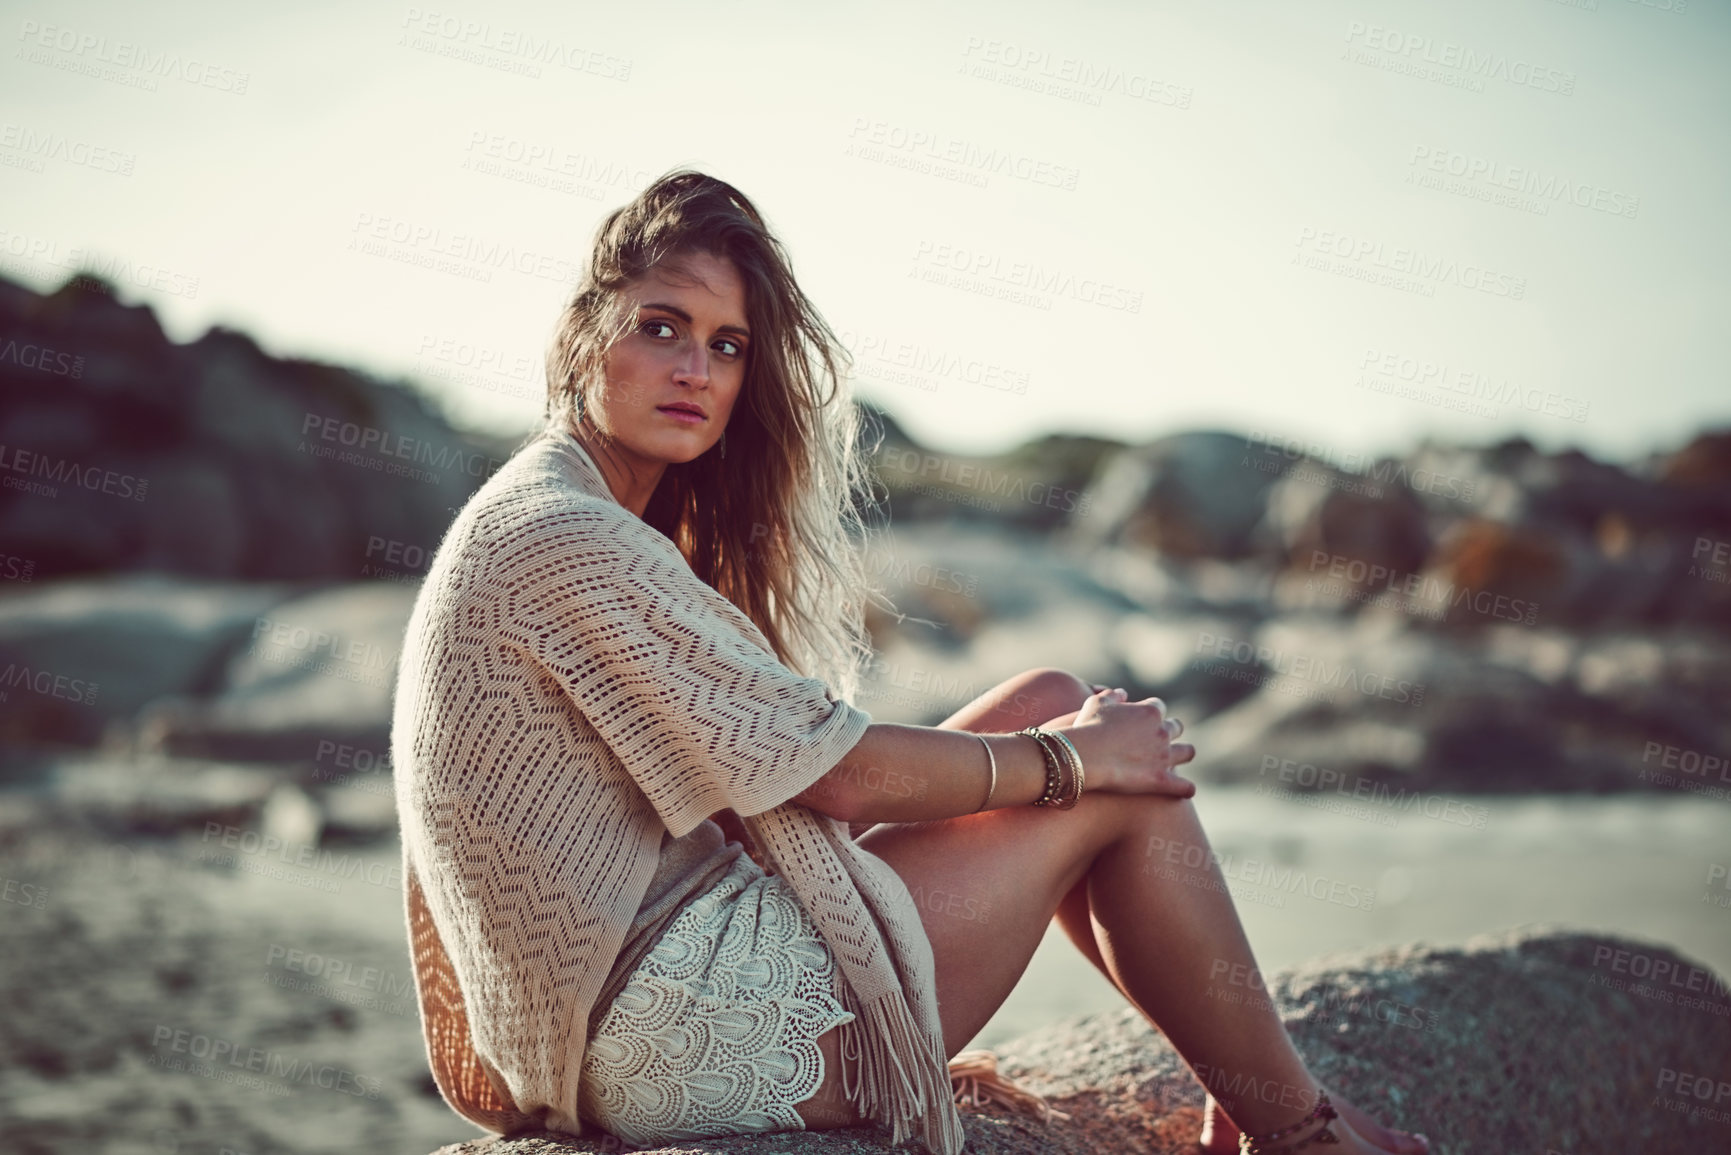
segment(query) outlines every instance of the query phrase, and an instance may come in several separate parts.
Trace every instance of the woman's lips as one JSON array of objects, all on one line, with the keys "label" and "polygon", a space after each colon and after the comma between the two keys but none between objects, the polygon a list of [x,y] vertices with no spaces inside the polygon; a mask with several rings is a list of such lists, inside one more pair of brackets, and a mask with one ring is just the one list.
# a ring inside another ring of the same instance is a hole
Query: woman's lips
[{"label": "woman's lips", "polygon": [[697,424],[706,421],[705,417],[688,410],[663,407],[658,407],[657,411],[667,415],[676,420],[690,424]]}]

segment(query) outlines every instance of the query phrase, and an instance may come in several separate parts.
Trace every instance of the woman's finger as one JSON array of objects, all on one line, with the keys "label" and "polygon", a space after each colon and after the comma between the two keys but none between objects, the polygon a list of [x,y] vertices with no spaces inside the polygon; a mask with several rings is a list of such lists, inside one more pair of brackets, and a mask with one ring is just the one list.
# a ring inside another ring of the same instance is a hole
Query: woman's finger
[{"label": "woman's finger", "polygon": [[1169,740],[1178,738],[1184,732],[1184,723],[1178,718],[1167,718],[1162,724],[1162,728],[1166,733]]}]

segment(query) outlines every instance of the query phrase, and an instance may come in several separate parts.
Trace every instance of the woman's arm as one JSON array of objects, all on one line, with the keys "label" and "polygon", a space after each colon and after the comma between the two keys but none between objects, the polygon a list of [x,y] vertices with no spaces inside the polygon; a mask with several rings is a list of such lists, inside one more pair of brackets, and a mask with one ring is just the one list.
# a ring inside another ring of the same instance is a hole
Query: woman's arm
[{"label": "woman's arm", "polygon": [[[975,813],[985,800],[989,777],[988,758],[981,740],[989,744],[998,768],[991,809],[1030,804],[1044,792],[1047,765],[1036,740],[1022,734],[977,734],[967,731],[891,723],[875,723],[838,764],[794,800],[850,824],[936,820]],[[1164,719],[1164,704],[1153,698],[1134,703],[1119,701],[1109,693],[1094,695],[1075,715],[1053,720],[1076,747],[1086,770],[1088,790],[1191,796],[1194,784],[1173,774],[1174,767],[1195,757],[1194,747],[1172,743],[1182,726]]]}]

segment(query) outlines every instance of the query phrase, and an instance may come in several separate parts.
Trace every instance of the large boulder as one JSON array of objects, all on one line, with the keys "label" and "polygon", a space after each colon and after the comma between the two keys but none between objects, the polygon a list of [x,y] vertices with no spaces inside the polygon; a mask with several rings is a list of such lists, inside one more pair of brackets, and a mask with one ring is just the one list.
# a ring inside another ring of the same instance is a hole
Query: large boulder
[{"label": "large boulder", "polygon": [[258,618],[293,592],[289,584],[234,584],[179,580],[154,573],[42,581],[12,582],[0,597],[0,682],[6,698],[0,709],[0,738],[8,749],[33,744],[93,745],[101,739],[111,723],[128,721],[147,704],[167,694],[194,696],[217,692],[225,682],[224,668],[231,650],[248,639]]},{"label": "large boulder", "polygon": [[[1711,637],[1677,627],[1658,632],[1604,631],[1580,635],[1504,621],[1467,634],[1433,634],[1406,628],[1399,615],[1363,616],[1348,625],[1327,618],[1290,615],[1251,629],[1200,634],[1184,683],[1205,679],[1252,688],[1242,700],[1196,722],[1187,738],[1200,752],[1192,770],[1198,778],[1222,782],[1264,782],[1273,757],[1318,767],[1331,782],[1406,790],[1488,792],[1560,791],[1662,788],[1726,790],[1731,780],[1720,753],[1731,746],[1731,724],[1722,707],[1731,690],[1731,655]],[[1694,778],[1663,773],[1688,763]]]},{"label": "large boulder", "polygon": [[391,707],[402,643],[417,587],[393,582],[360,582],[335,586],[277,604],[248,623],[248,634],[229,656],[216,693],[202,697],[164,697],[139,714],[137,726],[143,748],[181,756],[309,763],[332,744],[382,752],[388,748]]},{"label": "large boulder", "polygon": [[1209,431],[1177,434],[1108,457],[1087,493],[1089,513],[1073,525],[1077,541],[1087,546],[1108,542],[1150,549],[1177,558],[1243,558],[1251,553],[1253,532],[1263,517],[1269,490],[1292,465],[1282,453],[1269,452],[1267,442],[1226,433]]},{"label": "large boulder", "polygon": [[0,537],[7,554],[33,562],[37,578],[105,570],[151,570],[209,578],[354,580],[387,549],[432,550],[456,509],[509,454],[513,440],[455,430],[425,395],[339,367],[271,356],[243,333],[217,328],[184,346],[170,342],[147,307],[123,305],[100,280],[79,278],[45,296],[0,279],[0,323],[9,351],[0,360],[0,385],[8,399],[0,418],[0,464],[9,485],[0,492]]},{"label": "large boulder", "polygon": [[[1660,945],[1529,928],[1473,940],[1460,949],[1416,945],[1332,958],[1261,980],[1221,981],[1210,997],[1271,998],[1310,1066],[1326,1085],[1389,1124],[1428,1134],[1436,1152],[1641,1152],[1645,1155],[1689,1155],[1723,1148],[1731,1129],[1731,1003],[1724,978]],[[977,1155],[1078,1155],[1125,1151],[1194,1152],[1204,1098],[1202,1086],[1168,1044],[1135,1010],[1127,1010],[1065,1021],[1000,1047],[1002,1071],[1069,1116],[1046,1123],[1002,1112],[965,1112],[969,1151]],[[655,1149],[657,1155],[864,1155],[893,1151],[875,1127],[686,1142]],[[604,1135],[579,1141],[541,1132],[448,1145],[436,1155],[545,1155],[636,1150]]]}]

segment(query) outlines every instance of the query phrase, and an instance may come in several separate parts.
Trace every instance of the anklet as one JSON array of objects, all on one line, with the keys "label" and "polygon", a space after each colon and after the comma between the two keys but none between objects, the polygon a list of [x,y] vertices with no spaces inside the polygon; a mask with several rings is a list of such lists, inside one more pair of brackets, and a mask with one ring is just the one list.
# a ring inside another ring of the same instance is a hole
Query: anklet
[{"label": "anklet", "polygon": [[[1341,1141],[1327,1126],[1328,1121],[1338,1118],[1338,1114],[1332,1106],[1326,1092],[1319,1092],[1317,1105],[1305,1118],[1288,1127],[1266,1135],[1254,1136],[1242,1130],[1240,1134],[1240,1155],[1282,1155],[1313,1144],[1337,1144]],[[1307,1138],[1296,1142],[1273,1145],[1320,1119],[1325,1123],[1319,1131]]]}]

